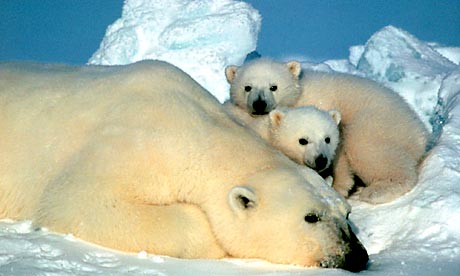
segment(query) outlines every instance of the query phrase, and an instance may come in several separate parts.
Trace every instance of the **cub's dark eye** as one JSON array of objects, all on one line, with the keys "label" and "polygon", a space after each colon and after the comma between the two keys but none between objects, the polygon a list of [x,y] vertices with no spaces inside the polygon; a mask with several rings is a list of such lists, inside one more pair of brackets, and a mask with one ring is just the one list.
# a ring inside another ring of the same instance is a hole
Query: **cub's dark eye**
[{"label": "cub's dark eye", "polygon": [[272,85],[271,87],[270,85],[270,91],[274,92],[275,91],[276,91],[278,87],[276,85]]},{"label": "cub's dark eye", "polygon": [[317,214],[313,213],[311,213],[307,214],[304,218],[305,222],[310,223],[316,223],[320,221],[321,220],[319,216]]},{"label": "cub's dark eye", "polygon": [[244,89],[246,92],[250,92],[252,89],[252,87],[250,86],[245,86]]},{"label": "cub's dark eye", "polygon": [[304,138],[300,138],[299,140],[299,144],[302,145],[307,145],[308,144],[308,140]]},{"label": "cub's dark eye", "polygon": [[325,139],[325,143],[329,144],[330,142],[330,137],[326,137]]}]

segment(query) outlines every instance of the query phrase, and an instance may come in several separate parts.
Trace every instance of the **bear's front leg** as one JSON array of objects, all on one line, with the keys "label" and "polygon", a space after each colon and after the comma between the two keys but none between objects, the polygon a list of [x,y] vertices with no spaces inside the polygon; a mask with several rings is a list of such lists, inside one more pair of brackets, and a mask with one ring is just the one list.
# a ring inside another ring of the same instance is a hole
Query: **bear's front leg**
[{"label": "bear's front leg", "polygon": [[[359,175],[369,184],[359,193],[359,199],[372,204],[379,204],[389,202],[398,198],[412,189],[416,185],[418,177],[417,172],[418,163],[413,157],[402,148],[393,145],[381,146],[378,149],[378,155],[370,157],[375,161],[375,165],[367,167],[361,164]],[[363,162],[363,164],[369,164],[369,162]]]},{"label": "bear's front leg", "polygon": [[71,233],[77,237],[90,242],[106,247],[129,252],[137,252],[144,251],[154,254],[183,258],[221,258],[227,255],[219,246],[209,224],[207,217],[201,209],[195,205],[179,203],[168,205],[152,205],[141,203],[118,202],[117,204],[102,204],[83,217],[75,217],[70,224],[61,224],[58,218],[44,217],[37,222],[51,230],[66,233]]},{"label": "bear's front leg", "polygon": [[[143,250],[152,253],[182,258],[221,258],[226,256],[226,253],[220,248],[212,231],[206,215],[198,206],[189,204],[177,203],[163,206],[140,204],[133,204],[130,210],[123,210],[118,214],[120,223],[126,220],[126,223],[122,223],[127,229],[119,229],[120,233],[114,232],[113,234],[121,238],[126,235],[126,239],[119,242],[121,249],[136,252]],[[109,246],[115,247],[116,243]],[[100,241],[105,243],[105,239]]]},{"label": "bear's front leg", "polygon": [[336,158],[333,165],[333,182],[332,187],[340,194],[346,198],[349,197],[351,191],[354,185],[354,179],[353,174],[350,167],[348,159],[343,148],[339,146],[337,150]]}]

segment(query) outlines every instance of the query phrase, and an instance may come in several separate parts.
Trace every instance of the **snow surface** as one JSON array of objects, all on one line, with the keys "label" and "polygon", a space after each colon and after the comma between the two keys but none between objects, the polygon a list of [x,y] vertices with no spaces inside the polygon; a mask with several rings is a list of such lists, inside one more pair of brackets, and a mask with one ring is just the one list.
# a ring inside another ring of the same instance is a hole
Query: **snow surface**
[{"label": "snow surface", "polygon": [[332,70],[361,75],[384,84],[401,94],[415,110],[427,126],[430,127],[430,119],[438,98],[438,91],[444,78],[453,71],[459,69],[458,65],[449,60],[446,56],[453,56],[460,48],[435,48],[402,30],[391,26],[387,26],[373,35],[364,45],[350,47],[350,60],[336,61],[327,61]]},{"label": "snow surface", "polygon": [[[378,31],[363,45],[351,46],[348,60],[333,60],[318,64],[302,64],[306,68],[355,74],[372,79],[392,88],[405,98],[432,131],[432,148],[421,166],[419,184],[409,193],[393,202],[375,206],[351,200],[353,207],[351,218],[361,240],[370,254],[370,268],[360,273],[366,275],[460,275],[460,72],[459,59],[460,47],[448,47],[421,41],[403,30],[390,26]],[[90,60],[90,64],[124,64],[147,58],[163,59],[181,67],[222,101],[229,96],[223,70],[226,65],[242,63],[245,55],[255,49],[260,22],[259,13],[245,3],[227,0],[205,1],[168,1],[126,0],[122,17],[109,27],[99,49]],[[0,224],[0,275],[342,275],[351,273],[338,269],[303,268],[270,264],[259,260],[183,260],[144,253],[128,254],[114,251],[86,243],[71,236],[34,230],[29,221],[17,222],[2,220]]]}]

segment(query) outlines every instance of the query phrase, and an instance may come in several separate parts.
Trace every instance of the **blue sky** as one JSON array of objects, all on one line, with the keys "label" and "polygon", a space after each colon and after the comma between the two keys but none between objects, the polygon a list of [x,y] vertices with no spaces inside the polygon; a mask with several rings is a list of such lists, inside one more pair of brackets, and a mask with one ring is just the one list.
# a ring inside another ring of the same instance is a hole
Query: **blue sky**
[{"label": "blue sky", "polygon": [[[432,41],[451,46],[460,46],[460,0],[295,0],[248,0],[263,16],[262,30],[259,36],[258,51],[263,55],[276,58],[301,57],[315,61],[347,57],[350,46],[364,43],[375,32],[388,24],[404,29],[424,41]],[[0,0],[0,60],[28,60],[82,64],[96,51],[108,25],[120,17],[123,0]]]}]

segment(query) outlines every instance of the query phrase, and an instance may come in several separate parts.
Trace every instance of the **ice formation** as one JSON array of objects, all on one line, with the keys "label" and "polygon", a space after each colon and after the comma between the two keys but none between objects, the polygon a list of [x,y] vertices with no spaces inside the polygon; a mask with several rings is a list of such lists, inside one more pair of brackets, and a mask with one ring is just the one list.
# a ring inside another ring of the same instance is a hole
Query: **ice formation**
[{"label": "ice formation", "polygon": [[460,48],[439,47],[422,41],[405,31],[392,26],[387,26],[373,35],[364,45],[350,47],[350,56],[348,60],[338,61],[325,61],[333,70],[360,75],[377,81],[397,91],[416,111],[428,128],[432,128],[429,121],[431,117],[438,98],[437,93],[444,78],[453,71],[458,69],[458,65],[447,58],[455,59],[456,53]]},{"label": "ice formation", "polygon": [[218,99],[222,101],[228,97],[228,85],[222,72],[227,65],[241,65],[247,54],[255,50],[261,21],[261,15],[247,3],[233,0],[205,0],[201,1],[181,0],[126,0],[123,9],[121,18],[108,27],[99,49],[93,54],[88,63],[93,64],[109,65],[126,64],[145,59],[155,59],[167,61],[179,67],[190,75],[209,91],[213,91]]}]

